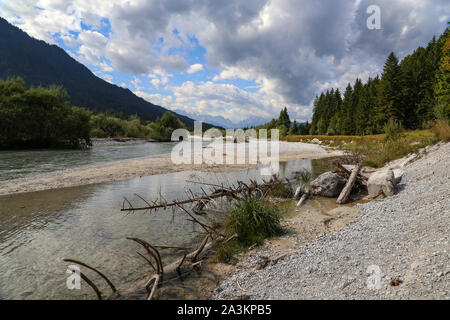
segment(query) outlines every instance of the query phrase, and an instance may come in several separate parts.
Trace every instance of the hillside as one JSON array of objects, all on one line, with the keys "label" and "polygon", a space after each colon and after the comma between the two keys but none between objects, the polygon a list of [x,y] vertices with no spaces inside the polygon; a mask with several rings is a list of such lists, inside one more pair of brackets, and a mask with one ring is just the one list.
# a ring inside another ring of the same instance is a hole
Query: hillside
[{"label": "hillside", "polygon": [[[154,121],[168,110],[160,106],[148,102],[132,93],[129,89],[122,88],[101,79],[96,76],[86,67],[71,57],[62,49],[55,45],[50,45],[43,41],[32,38],[18,28],[10,24],[4,19],[0,17],[0,79],[5,79],[12,76],[21,76],[27,84],[47,86],[53,84],[62,85],[70,95],[70,103],[79,106],[98,111],[114,110],[129,115],[137,114],[141,119]],[[180,114],[176,114],[183,123],[189,128],[193,127],[193,119]],[[204,128],[212,126],[204,124]]]}]

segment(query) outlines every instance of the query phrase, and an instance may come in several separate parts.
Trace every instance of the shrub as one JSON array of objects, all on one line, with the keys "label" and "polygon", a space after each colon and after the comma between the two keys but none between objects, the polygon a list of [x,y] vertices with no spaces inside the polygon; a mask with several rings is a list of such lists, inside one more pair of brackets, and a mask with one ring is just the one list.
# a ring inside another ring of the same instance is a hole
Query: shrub
[{"label": "shrub", "polygon": [[281,215],[279,208],[265,199],[247,198],[238,201],[233,207],[231,212],[225,221],[225,235],[230,236],[236,234],[237,238],[225,244],[219,244],[217,249],[216,258],[220,261],[232,261],[233,254],[237,252],[246,250],[250,246],[256,244],[261,244],[265,238],[281,235],[283,231],[280,223]]},{"label": "shrub", "polygon": [[236,203],[226,221],[226,232],[228,235],[237,234],[237,239],[239,243],[245,246],[249,246],[255,244],[261,244],[265,238],[280,235],[282,231],[282,228],[280,223],[281,215],[278,208],[274,205],[263,199],[248,198],[240,200]]},{"label": "shrub", "polygon": [[268,195],[279,198],[289,198],[293,195],[293,191],[291,185],[289,184],[284,183],[281,181],[276,181],[271,185],[269,190],[268,191]]},{"label": "shrub", "polygon": [[401,137],[401,132],[402,134],[403,129],[400,123],[397,121],[393,119],[389,119],[389,121],[384,125],[383,130],[385,134],[385,141],[389,141],[389,140],[393,141],[396,140]]}]

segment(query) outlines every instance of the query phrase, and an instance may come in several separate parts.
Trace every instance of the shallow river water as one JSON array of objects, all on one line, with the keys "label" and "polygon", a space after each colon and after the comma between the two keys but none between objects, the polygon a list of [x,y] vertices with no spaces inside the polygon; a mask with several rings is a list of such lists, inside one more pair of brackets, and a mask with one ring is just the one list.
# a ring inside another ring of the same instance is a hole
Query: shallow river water
[{"label": "shallow river water", "polygon": [[[230,171],[225,173],[204,173],[188,171],[157,175],[121,181],[30,193],[0,196],[0,299],[95,299],[93,291],[83,282],[80,290],[69,290],[66,285],[68,263],[64,262],[63,258],[71,258],[83,261],[101,270],[118,286],[140,279],[149,271],[146,262],[136,254],[136,250],[141,250],[135,242],[124,239],[128,236],[141,238],[155,245],[192,247],[200,241],[200,230],[179,213],[173,214],[171,210],[155,212],[151,214],[137,213],[127,215],[120,211],[123,201],[123,197],[127,197],[134,205],[145,205],[134,193],[148,199],[154,199],[160,192],[167,200],[184,198],[187,185],[198,192],[198,185],[187,184],[186,180],[197,179],[211,183],[232,183],[238,180],[260,179],[259,169],[255,167],[250,169]],[[315,176],[323,171],[324,160],[299,160],[280,163],[280,175],[289,177],[303,168],[313,170]],[[195,297],[197,293],[188,293],[181,282],[170,296],[160,298],[178,298]],[[163,250],[163,259],[166,263],[181,255],[169,250]],[[88,273],[94,281],[107,291],[101,280]]]}]

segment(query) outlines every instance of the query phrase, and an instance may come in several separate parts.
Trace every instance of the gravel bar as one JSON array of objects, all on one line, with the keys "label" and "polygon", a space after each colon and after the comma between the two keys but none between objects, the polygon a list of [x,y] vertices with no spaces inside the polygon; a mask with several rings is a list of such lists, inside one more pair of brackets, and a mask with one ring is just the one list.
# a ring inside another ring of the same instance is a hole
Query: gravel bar
[{"label": "gravel bar", "polygon": [[[425,149],[417,160],[402,168],[405,172],[394,196],[357,205],[362,211],[361,218],[334,234],[323,236],[300,248],[295,253],[274,265],[261,269],[239,270],[220,285],[215,291],[215,299],[235,299],[243,295],[247,296],[251,299],[439,299],[450,300],[450,275],[449,250],[450,224],[449,175],[450,143],[442,143]],[[381,270],[380,282],[376,282],[377,275],[369,270]],[[393,279],[399,279],[395,286],[391,284]]]}]

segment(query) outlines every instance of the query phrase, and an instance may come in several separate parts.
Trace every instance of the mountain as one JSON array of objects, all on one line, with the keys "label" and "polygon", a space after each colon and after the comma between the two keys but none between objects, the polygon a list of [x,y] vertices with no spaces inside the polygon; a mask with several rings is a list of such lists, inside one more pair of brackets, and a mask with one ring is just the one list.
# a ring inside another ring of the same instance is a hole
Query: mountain
[{"label": "mountain", "polygon": [[232,129],[247,128],[264,124],[271,120],[270,118],[257,117],[253,117],[237,122],[232,122],[231,120],[227,119],[222,116],[214,116],[192,112],[188,112],[183,110],[178,109],[174,111],[180,114],[184,115],[188,117],[194,118],[200,121],[207,122],[216,126],[222,127],[226,129]]},{"label": "mountain", "polygon": [[[138,115],[141,119],[152,121],[161,116],[168,110],[160,106],[151,103],[135,95],[128,89],[122,88],[101,79],[96,76],[86,67],[71,57],[61,48],[33,38],[18,28],[10,24],[4,19],[0,17],[0,79],[16,76],[22,77],[27,84],[36,86],[40,85],[47,86],[54,84],[63,86],[70,96],[70,101],[72,105],[84,107],[98,111],[114,110],[129,115]],[[186,116],[175,113],[188,128],[192,128],[194,120]],[[204,127],[212,127],[205,122]]]}]

